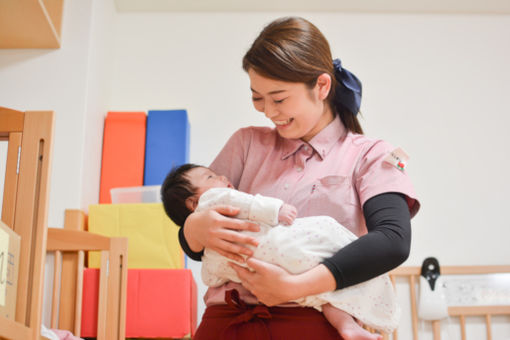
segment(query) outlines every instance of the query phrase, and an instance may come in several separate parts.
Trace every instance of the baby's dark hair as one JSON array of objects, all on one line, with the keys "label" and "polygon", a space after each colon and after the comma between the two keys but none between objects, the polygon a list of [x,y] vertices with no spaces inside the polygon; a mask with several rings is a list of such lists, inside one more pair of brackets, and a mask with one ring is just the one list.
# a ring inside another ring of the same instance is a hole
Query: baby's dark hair
[{"label": "baby's dark hair", "polygon": [[186,175],[190,170],[201,166],[194,164],[188,163],[172,169],[165,178],[161,188],[161,197],[165,211],[168,216],[175,224],[182,227],[186,219],[192,212],[187,207],[185,203],[186,199],[196,194],[197,188],[192,185]]}]

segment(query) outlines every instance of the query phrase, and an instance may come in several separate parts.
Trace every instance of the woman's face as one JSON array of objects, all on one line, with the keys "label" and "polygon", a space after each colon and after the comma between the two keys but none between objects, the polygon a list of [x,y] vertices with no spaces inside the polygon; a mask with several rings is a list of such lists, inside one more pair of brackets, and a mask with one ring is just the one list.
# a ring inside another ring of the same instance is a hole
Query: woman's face
[{"label": "woman's face", "polygon": [[313,89],[309,89],[304,83],[297,83],[280,81],[267,78],[262,76],[251,69],[247,72],[250,79],[253,103],[256,110],[265,114],[275,125],[278,132],[283,138],[294,139],[310,140],[333,120],[333,114],[324,100],[329,92],[330,86],[330,79],[328,75],[324,74],[319,77],[316,85]]}]

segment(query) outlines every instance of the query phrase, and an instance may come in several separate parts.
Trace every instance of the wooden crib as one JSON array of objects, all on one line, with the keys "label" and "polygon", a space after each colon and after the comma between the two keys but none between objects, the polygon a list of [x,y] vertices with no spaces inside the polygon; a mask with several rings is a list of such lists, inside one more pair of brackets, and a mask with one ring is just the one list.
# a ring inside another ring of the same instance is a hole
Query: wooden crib
[{"label": "wooden crib", "polygon": [[[508,317],[507,322],[510,322],[510,305],[505,305],[483,306],[478,305],[474,306],[466,306],[448,306],[448,313],[451,318],[456,318],[458,322],[461,340],[465,340],[469,338],[469,334],[467,334],[467,324],[466,319],[469,317],[478,316],[484,319],[487,340],[494,340],[492,327],[493,317],[498,316],[504,316]],[[397,281],[404,282],[407,286],[410,304],[413,340],[419,340],[418,327],[419,323],[418,314],[418,296],[417,292],[421,267],[400,267],[390,272],[390,277],[395,287]],[[441,275],[479,275],[505,273],[510,273],[510,265],[492,265],[488,266],[441,266]],[[442,323],[439,321],[430,321],[434,340],[441,340],[441,331]],[[391,339],[395,340],[399,339],[399,331],[397,330],[391,335],[384,335],[385,340]],[[480,338],[475,339],[480,340]]]},{"label": "wooden crib", "polygon": [[51,328],[68,330],[79,336],[81,332],[83,274],[86,251],[101,251],[98,310],[97,315],[97,340],[125,340],[126,318],[127,266],[127,252],[128,242],[127,238],[113,237],[107,237],[84,231],[86,218],[84,213],[78,210],[66,210],[64,229],[48,228],[47,253],[54,253],[54,264],[51,306]]},{"label": "wooden crib", "polygon": [[[32,111],[22,112],[0,107],[0,141],[8,141],[1,220],[21,236],[16,306],[16,312],[14,320],[0,316],[0,339],[17,340],[40,340],[45,262],[46,250],[54,251],[56,265],[53,295],[52,327],[67,329],[79,335],[81,308],[80,304],[84,251],[91,250],[102,250],[98,331],[98,339],[124,339],[127,272],[126,258],[127,239],[109,238],[73,229],[81,221],[66,222],[66,229],[47,229],[47,220],[51,155],[54,125],[54,113],[50,111]],[[76,252],[75,256],[69,252]]]}]

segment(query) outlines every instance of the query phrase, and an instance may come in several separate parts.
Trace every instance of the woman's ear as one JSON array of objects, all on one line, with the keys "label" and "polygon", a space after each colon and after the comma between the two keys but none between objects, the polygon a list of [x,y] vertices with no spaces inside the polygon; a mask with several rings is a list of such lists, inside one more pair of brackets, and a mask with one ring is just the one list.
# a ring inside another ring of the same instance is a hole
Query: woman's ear
[{"label": "woman's ear", "polygon": [[331,87],[331,77],[328,73],[324,73],[320,75],[317,77],[316,87],[318,90],[318,96],[320,100],[324,100],[328,97]]},{"label": "woman's ear", "polygon": [[185,204],[188,209],[192,212],[194,212],[198,204],[198,197],[195,195],[189,197],[185,200]]}]

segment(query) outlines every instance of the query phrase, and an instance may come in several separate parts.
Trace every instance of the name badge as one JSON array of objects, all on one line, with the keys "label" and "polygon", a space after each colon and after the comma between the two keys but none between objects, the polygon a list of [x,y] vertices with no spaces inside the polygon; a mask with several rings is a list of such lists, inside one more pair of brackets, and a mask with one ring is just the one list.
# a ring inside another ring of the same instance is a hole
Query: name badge
[{"label": "name badge", "polygon": [[384,162],[396,167],[398,169],[402,171],[404,170],[407,164],[409,157],[401,148],[396,148],[396,149],[392,151],[388,154],[384,160]]}]

